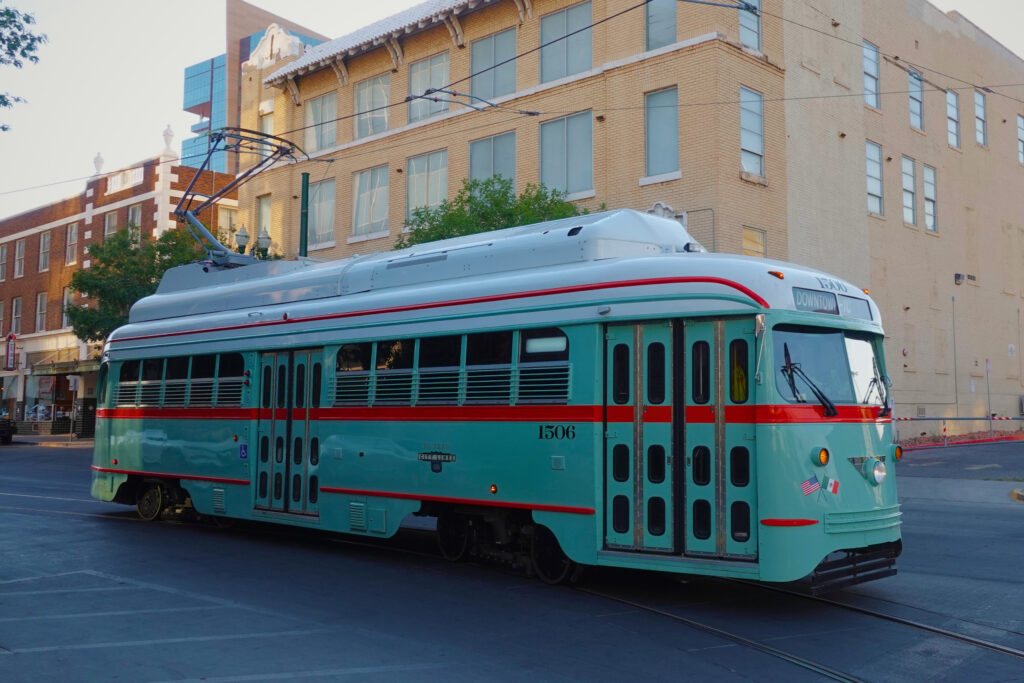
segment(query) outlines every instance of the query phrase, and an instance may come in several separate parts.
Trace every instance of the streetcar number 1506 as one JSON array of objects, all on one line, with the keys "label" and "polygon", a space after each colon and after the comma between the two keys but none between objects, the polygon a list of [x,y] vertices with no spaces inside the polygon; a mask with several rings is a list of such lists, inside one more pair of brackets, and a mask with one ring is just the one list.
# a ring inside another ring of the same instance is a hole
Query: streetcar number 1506
[{"label": "streetcar number 1506", "polygon": [[557,440],[574,439],[576,435],[575,425],[539,425],[538,439],[545,440]]}]

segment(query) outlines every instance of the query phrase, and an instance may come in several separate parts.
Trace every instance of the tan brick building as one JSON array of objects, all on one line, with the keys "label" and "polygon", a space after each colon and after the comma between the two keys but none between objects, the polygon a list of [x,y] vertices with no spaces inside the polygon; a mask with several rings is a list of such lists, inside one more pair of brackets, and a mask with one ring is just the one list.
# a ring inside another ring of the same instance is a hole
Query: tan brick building
[{"label": "tan brick building", "polygon": [[[158,236],[175,225],[173,211],[197,169],[172,165],[178,156],[167,149],[164,154],[143,161],[128,168],[106,173],[100,172],[86,181],[84,191],[78,195],[0,220],[0,325],[5,345],[13,345],[12,363],[0,365],[3,392],[0,396],[0,408],[19,420],[38,406],[35,417],[54,417],[71,411],[73,398],[68,375],[81,377],[77,398],[86,406],[95,406],[98,349],[75,338],[63,310],[67,304],[90,305],[89,297],[69,291],[70,278],[77,269],[91,267],[87,247],[130,225],[138,227],[143,235]],[[231,194],[200,219],[214,228],[236,224],[237,198]],[[196,187],[211,188],[227,184],[234,176],[204,172]]]},{"label": "tan brick building", "polygon": [[925,0],[843,2],[839,0],[762,0],[760,13],[668,0],[639,5],[631,0],[432,0],[293,57],[284,48],[288,35],[268,33],[242,71],[242,125],[292,139],[311,160],[276,167],[240,190],[240,219],[247,225],[270,230],[276,250],[294,256],[298,245],[300,172],[311,174],[310,256],[329,259],[391,248],[411,208],[454,196],[463,178],[513,174],[517,189],[538,181],[565,191],[583,207],[627,207],[676,215],[710,250],[797,261],[831,271],[871,289],[882,309],[899,416],[984,415],[989,387],[993,413],[1018,415],[1024,388],[1020,354],[1024,295],[1024,85],[1024,62],[957,13],[944,14]]}]

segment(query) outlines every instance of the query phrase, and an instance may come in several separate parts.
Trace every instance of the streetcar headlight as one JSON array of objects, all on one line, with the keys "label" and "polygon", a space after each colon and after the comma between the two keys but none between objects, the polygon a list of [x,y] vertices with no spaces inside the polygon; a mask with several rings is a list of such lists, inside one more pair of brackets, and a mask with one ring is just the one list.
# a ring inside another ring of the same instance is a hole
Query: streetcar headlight
[{"label": "streetcar headlight", "polygon": [[811,460],[814,465],[819,466],[823,466],[827,465],[830,459],[830,454],[827,448],[822,447],[820,448],[815,448],[811,453]]},{"label": "streetcar headlight", "polygon": [[865,463],[865,475],[870,483],[875,485],[879,485],[883,483],[887,475],[887,471],[883,461],[871,459]]}]

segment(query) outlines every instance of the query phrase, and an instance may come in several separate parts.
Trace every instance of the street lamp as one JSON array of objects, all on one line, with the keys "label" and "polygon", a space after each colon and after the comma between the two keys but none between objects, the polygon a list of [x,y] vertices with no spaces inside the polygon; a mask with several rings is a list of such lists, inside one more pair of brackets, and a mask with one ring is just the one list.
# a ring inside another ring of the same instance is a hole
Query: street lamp
[{"label": "street lamp", "polygon": [[266,259],[268,250],[271,242],[271,238],[265,226],[260,231],[257,241],[257,245],[260,252],[260,259]]},{"label": "street lamp", "polygon": [[248,245],[250,237],[243,224],[236,235],[235,239],[237,246],[237,250],[239,254],[244,254],[246,245]]}]

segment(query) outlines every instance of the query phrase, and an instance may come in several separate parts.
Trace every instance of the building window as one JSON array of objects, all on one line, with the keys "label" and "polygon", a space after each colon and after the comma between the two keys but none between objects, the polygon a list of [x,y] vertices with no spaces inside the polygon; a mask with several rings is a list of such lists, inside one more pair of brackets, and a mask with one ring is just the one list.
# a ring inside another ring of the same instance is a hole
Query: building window
[{"label": "building window", "polygon": [[645,173],[647,177],[679,171],[678,150],[678,110],[677,89],[673,88],[647,94],[645,98],[645,128],[646,164]]},{"label": "building window", "polygon": [[676,42],[676,14],[677,0],[651,0],[646,6],[646,49],[650,50]]},{"label": "building window", "polygon": [[4,308],[4,302],[0,300],[0,333],[2,333],[3,326]]},{"label": "building window", "polygon": [[754,10],[742,9],[739,10],[739,32],[741,44],[752,49],[761,51],[761,16],[760,12],[761,4],[761,0],[745,0],[747,5],[753,6]]},{"label": "building window", "polygon": [[13,277],[18,278],[24,275],[25,243],[25,239],[15,241],[15,251],[14,270]]},{"label": "building window", "polygon": [[982,93],[974,91],[975,113],[976,142],[981,145],[987,145],[986,101],[986,96]]},{"label": "building window", "polygon": [[62,294],[62,305],[61,309],[62,313],[61,324],[61,328],[67,328],[71,326],[69,316],[67,311],[73,302],[73,296],[70,287],[64,287]]},{"label": "building window", "polygon": [[864,100],[865,104],[877,109],[880,108],[879,79],[879,52],[878,47],[864,40],[863,44]]},{"label": "building window", "polygon": [[432,208],[438,206],[447,196],[447,172],[448,168],[447,149],[433,152],[408,159],[407,180],[407,221],[411,219],[414,210],[421,207]]},{"label": "building window", "polygon": [[332,92],[306,101],[304,108],[304,119],[305,131],[304,136],[305,152],[310,153],[329,148],[336,144],[336,102],[337,98],[336,93]]},{"label": "building window", "polygon": [[915,163],[913,159],[905,156],[902,159],[902,187],[903,209],[903,218],[905,224],[912,225],[916,225],[916,180]]},{"label": "building window", "polygon": [[[258,126],[258,130],[262,133],[268,135],[273,135],[274,129],[274,118],[273,111],[269,113],[259,115]],[[270,144],[262,146],[263,153],[269,155],[273,150]]]},{"label": "building window", "polygon": [[593,166],[592,113],[588,111],[544,123],[540,127],[541,183],[549,189],[557,190],[571,194],[593,189]]},{"label": "building window", "polygon": [[493,176],[501,176],[512,180],[514,189],[515,179],[516,157],[516,135],[514,131],[471,142],[469,148],[469,176],[471,180],[485,180]]},{"label": "building window", "polygon": [[920,130],[924,130],[923,110],[923,86],[920,72],[910,69],[908,73],[909,105],[909,109],[910,123],[913,128]]},{"label": "building window", "polygon": [[959,108],[959,101],[958,94],[951,90],[946,92],[947,126],[947,139],[949,145],[956,148],[960,148],[960,131]]},{"label": "building window", "polygon": [[16,297],[12,299],[12,311],[11,324],[10,333],[17,335],[21,333],[22,300],[21,297]]},{"label": "building window", "polygon": [[1020,164],[1024,164],[1024,116],[1018,114],[1017,118],[1018,154],[1018,160]]},{"label": "building window", "polygon": [[387,131],[389,123],[389,102],[390,74],[386,73],[360,82],[355,85],[354,92],[355,116],[353,133],[355,138],[360,138]]},{"label": "building window", "polygon": [[764,177],[763,96],[758,92],[740,87],[741,166],[744,172]]},{"label": "building window", "polygon": [[137,204],[128,207],[128,225],[138,228],[141,228],[142,224],[142,204]]},{"label": "building window", "polygon": [[117,232],[117,216],[116,212],[110,212],[104,215],[104,237],[111,235]]},{"label": "building window", "polygon": [[36,301],[35,330],[37,332],[45,331],[46,327],[46,319],[47,297],[46,292],[41,292],[37,294]]},{"label": "building window", "polygon": [[335,182],[333,178],[309,185],[309,191],[308,236],[309,248],[322,248],[334,245],[335,241],[334,227],[335,207]]},{"label": "building window", "polygon": [[474,97],[486,100],[514,92],[516,88],[516,29],[512,28],[473,42],[471,46],[471,92]]},{"label": "building window", "polygon": [[38,269],[39,272],[44,272],[49,270],[50,260],[51,236],[50,230],[40,233],[39,240]]},{"label": "building window", "polygon": [[217,227],[219,231],[230,233],[234,233],[238,226],[237,221],[237,209],[229,207],[218,205],[217,210]]},{"label": "building window", "polygon": [[742,230],[742,253],[747,256],[752,256],[762,258],[767,258],[766,243],[766,232],[763,230],[744,226]]},{"label": "building window", "polygon": [[271,225],[271,196],[270,194],[257,197],[256,217],[257,227],[256,235],[261,234],[265,229],[269,236]]},{"label": "building window", "polygon": [[362,235],[388,231],[388,209],[389,197],[388,166],[384,165],[374,168],[365,170],[354,174],[353,191],[355,209],[353,213],[353,235]]},{"label": "building window", "polygon": [[6,244],[0,246],[0,282],[7,280],[7,258],[8,248]]},{"label": "building window", "polygon": [[924,222],[924,226],[929,232],[937,232],[937,216],[936,212],[937,204],[937,194],[936,169],[924,164],[923,169]]},{"label": "building window", "polygon": [[883,183],[882,148],[877,144],[867,140],[866,145],[867,205],[868,212],[883,216]]},{"label": "building window", "polygon": [[591,3],[587,1],[547,15],[541,18],[541,34],[540,81],[543,83],[590,69],[592,64],[592,14]]},{"label": "building window", "polygon": [[78,223],[68,224],[66,231],[65,265],[71,265],[77,262]]},{"label": "building window", "polygon": [[[449,53],[445,52],[414,63],[410,67],[410,95],[415,96],[424,95],[429,88],[440,89],[448,86],[449,60]],[[415,122],[448,110],[448,103],[443,101],[437,102],[420,97],[416,97],[409,102],[409,122]]]}]

